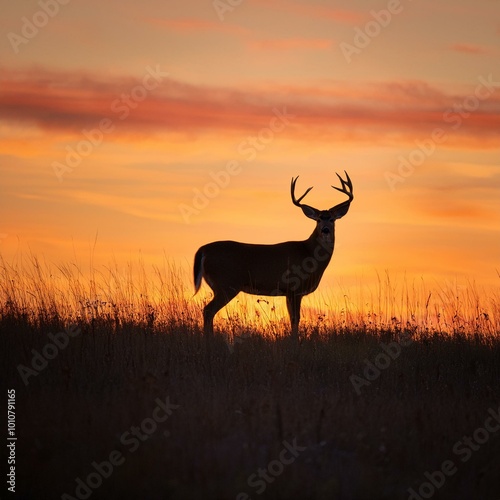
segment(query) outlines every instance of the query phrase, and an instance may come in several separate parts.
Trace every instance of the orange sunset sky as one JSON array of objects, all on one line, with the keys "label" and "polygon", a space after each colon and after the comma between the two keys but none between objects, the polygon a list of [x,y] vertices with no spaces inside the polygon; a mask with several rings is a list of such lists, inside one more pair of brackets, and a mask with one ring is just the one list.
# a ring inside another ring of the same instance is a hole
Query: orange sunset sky
[{"label": "orange sunset sky", "polygon": [[141,257],[147,263],[158,263],[166,256],[189,267],[198,246],[220,238],[265,244],[308,237],[314,226],[290,200],[290,177],[299,175],[298,194],[315,185],[304,202],[324,210],[346,199],[329,186],[340,184],[334,172],[347,171],[353,180],[355,197],[349,213],[336,224],[336,253],[325,275],[326,283],[355,282],[378,271],[424,278],[431,283],[467,278],[482,286],[498,286],[500,263],[500,2],[495,0],[332,1],[308,0],[148,0],[144,1],[44,0],[4,3],[0,23],[0,252],[9,262],[28,250],[54,264],[75,259],[87,262],[92,250],[95,264],[105,265],[112,259],[122,263]]}]

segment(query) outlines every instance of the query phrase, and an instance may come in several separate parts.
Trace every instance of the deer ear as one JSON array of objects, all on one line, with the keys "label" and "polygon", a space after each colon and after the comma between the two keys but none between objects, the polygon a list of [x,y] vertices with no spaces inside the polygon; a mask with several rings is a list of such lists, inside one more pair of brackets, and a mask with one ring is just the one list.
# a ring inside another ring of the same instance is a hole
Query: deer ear
[{"label": "deer ear", "polygon": [[329,211],[332,216],[335,220],[341,218],[345,215],[346,215],[350,207],[350,201],[347,201],[330,209]]},{"label": "deer ear", "polygon": [[320,219],[319,218],[318,211],[312,207],[311,207],[307,205],[301,205],[301,208],[303,212],[307,217],[312,219],[316,221]]}]

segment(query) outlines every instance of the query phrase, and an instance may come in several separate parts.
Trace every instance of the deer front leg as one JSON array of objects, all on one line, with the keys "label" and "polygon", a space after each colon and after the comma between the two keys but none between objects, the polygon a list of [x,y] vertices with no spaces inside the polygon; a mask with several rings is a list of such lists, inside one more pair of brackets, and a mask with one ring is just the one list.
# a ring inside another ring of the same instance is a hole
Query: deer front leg
[{"label": "deer front leg", "polygon": [[286,300],[288,312],[290,317],[291,327],[291,334],[293,338],[298,338],[298,329],[300,318],[300,309],[302,297],[301,295],[289,295]]}]

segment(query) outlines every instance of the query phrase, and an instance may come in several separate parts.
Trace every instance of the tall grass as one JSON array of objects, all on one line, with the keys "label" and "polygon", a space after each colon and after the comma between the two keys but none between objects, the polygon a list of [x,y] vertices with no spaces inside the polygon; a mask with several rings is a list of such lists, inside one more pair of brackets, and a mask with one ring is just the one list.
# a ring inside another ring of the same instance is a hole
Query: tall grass
[{"label": "tall grass", "polygon": [[[87,270],[73,262],[52,265],[32,254],[19,256],[14,262],[8,262],[0,256],[0,311],[2,315],[21,316],[35,325],[55,319],[63,323],[107,321],[117,325],[131,323],[160,329],[180,324],[193,329],[201,328],[201,310],[212,294],[206,285],[198,295],[194,296],[190,268],[176,264],[165,257],[161,266],[147,265],[142,259],[122,265],[116,262],[96,268],[91,262]],[[417,281],[406,278],[395,280],[386,271],[382,276],[378,274],[376,287],[360,284],[355,287],[338,286],[314,293],[304,299],[302,309],[304,332],[322,332],[354,329],[368,332],[412,330],[416,335],[433,332],[490,335],[500,332],[500,295],[498,290],[486,292],[477,288],[473,282],[449,284],[437,284],[432,287],[422,279]],[[241,294],[217,315],[216,326],[225,333],[238,334],[245,330],[259,331],[262,335],[282,336],[289,330],[288,317],[283,298],[255,296]]]},{"label": "tall grass", "polygon": [[[257,499],[258,493],[247,480],[257,471],[275,462],[287,440],[306,448],[258,498],[365,499],[401,499],[427,479],[423,472],[438,470],[445,459],[453,459],[460,472],[447,479],[438,496],[452,499],[495,498],[500,488],[497,463],[500,452],[500,440],[495,432],[465,464],[452,452],[457,441],[473,434],[500,402],[499,293],[484,293],[473,285],[430,285],[420,280],[396,279],[385,272],[374,286],[323,288],[304,300],[300,345],[286,337],[290,326],[282,298],[240,295],[217,316],[216,329],[235,343],[231,346],[218,335],[208,340],[202,335],[202,307],[211,295],[207,286],[194,298],[190,269],[165,260],[159,267],[140,261],[96,267],[91,259],[87,267],[73,262],[54,264],[26,254],[12,263],[0,258],[0,379],[16,390],[16,426],[20,434],[17,465],[19,498],[42,500],[77,494],[77,478],[86,479],[94,470],[93,463],[108,460],[112,451],[119,451],[126,460],[92,492],[91,499],[146,498],[153,500],[178,499],[234,499],[242,491]],[[179,408],[134,452],[120,440],[123,433],[151,422],[156,400],[168,397]],[[61,332],[68,324],[77,323],[82,331],[54,353],[51,334]],[[367,373],[368,363],[377,363],[390,343],[399,350],[374,378]],[[367,377],[366,383],[357,391],[351,377]],[[402,331],[411,333],[412,343],[401,343]],[[37,370],[26,380],[26,367]],[[40,365],[40,353],[46,354],[45,367]]]}]

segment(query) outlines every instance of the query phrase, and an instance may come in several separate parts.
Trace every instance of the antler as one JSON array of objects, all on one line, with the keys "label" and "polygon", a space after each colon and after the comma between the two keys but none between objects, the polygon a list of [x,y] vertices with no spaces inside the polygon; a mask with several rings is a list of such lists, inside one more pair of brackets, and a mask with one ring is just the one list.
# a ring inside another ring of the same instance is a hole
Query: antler
[{"label": "antler", "polygon": [[[334,186],[330,186],[333,188],[348,195],[349,197],[349,201],[353,201],[353,188],[351,180],[349,176],[346,171],[344,171],[346,175],[347,180],[342,179],[340,175],[337,172],[336,174],[341,182],[342,186],[342,188],[338,188]],[[345,188],[347,187],[348,189]]]},{"label": "antler", "polygon": [[298,199],[295,198],[295,194],[294,194],[296,182],[299,177],[298,175],[295,179],[292,176],[291,185],[291,192],[292,202],[297,206],[301,207],[300,201],[304,198],[313,187],[309,187],[302,196]]},{"label": "antler", "polygon": [[349,176],[345,170],[344,172],[346,176],[346,180],[342,179],[342,177],[337,173],[336,173],[341,183],[341,188],[336,187],[331,185],[331,187],[347,195],[349,198],[348,200],[337,205],[329,209],[332,212],[346,213],[350,205],[350,204],[354,197],[353,194],[353,187],[352,182]]},{"label": "antler", "polygon": [[299,176],[295,178],[292,177],[291,186],[291,194],[292,202],[297,206],[301,208],[306,216],[316,220],[318,210],[308,205],[300,203],[303,198],[308,194],[312,187],[308,188],[303,195],[296,199],[294,194],[295,188],[296,183]]},{"label": "antler", "polygon": [[291,193],[292,201],[295,205],[300,207],[304,206],[308,206],[309,205],[301,204],[300,202],[309,192],[314,187],[309,187],[305,192],[300,198],[296,199],[294,194],[296,182],[299,176],[295,178],[292,177],[291,186]]},{"label": "antler", "polygon": [[[340,178],[342,188],[331,186],[335,189],[347,195],[349,198],[348,200],[329,209],[329,210],[335,218],[340,218],[348,211],[350,204],[353,199],[353,188],[351,179],[345,170],[346,180],[345,180],[337,173],[336,175]],[[308,205],[300,203],[303,198],[308,194],[312,187],[309,187],[302,196],[297,199],[295,196],[295,188],[298,176],[291,179],[291,198],[294,205],[299,206],[307,217],[317,220],[320,212],[316,209]]]}]

